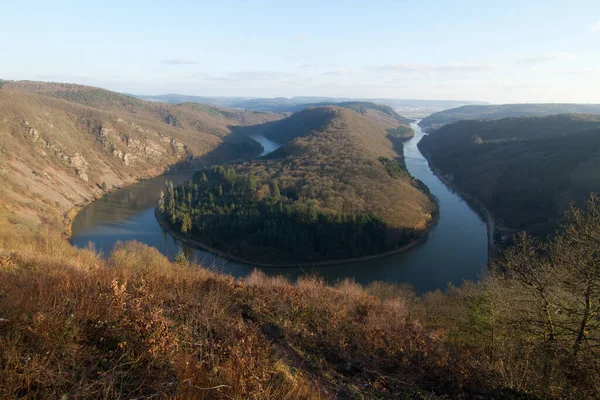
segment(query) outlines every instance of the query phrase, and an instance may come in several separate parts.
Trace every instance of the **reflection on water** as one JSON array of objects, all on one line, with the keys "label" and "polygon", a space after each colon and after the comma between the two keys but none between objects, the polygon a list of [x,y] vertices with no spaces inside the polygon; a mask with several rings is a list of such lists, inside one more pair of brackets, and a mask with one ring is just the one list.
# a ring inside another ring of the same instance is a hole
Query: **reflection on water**
[{"label": "reflection on water", "polygon": [[263,152],[259,155],[262,156],[272,152],[278,148],[282,146],[281,145],[270,140],[263,135],[261,134],[255,134],[257,135],[252,135],[251,138],[260,143],[263,147]]},{"label": "reflection on water", "polygon": [[[423,134],[417,125],[413,124],[416,133],[414,138],[405,143],[404,150],[407,166],[411,174],[425,183],[440,202],[440,219],[433,228],[426,243],[405,253],[369,261],[308,269],[289,269],[267,268],[262,269],[269,274],[285,274],[293,278],[306,273],[316,272],[331,282],[348,277],[365,284],[376,280],[394,282],[408,282],[419,292],[445,288],[449,282],[459,284],[465,279],[475,280],[487,261],[487,232],[485,223],[461,198],[446,187],[430,170],[427,162],[416,147]],[[187,248],[162,229],[154,217],[154,209],[166,179],[172,180],[175,184],[185,182],[193,174],[188,172],[164,176],[138,183],[109,194],[85,207],[77,216],[73,225],[73,245],[84,248],[90,241],[107,255],[117,241],[136,240],[155,247],[171,258],[182,248],[191,258],[224,272],[239,276],[247,275],[254,267],[248,265],[229,262],[204,251]],[[273,151],[280,146],[263,137],[254,139],[261,143],[267,152]]]}]

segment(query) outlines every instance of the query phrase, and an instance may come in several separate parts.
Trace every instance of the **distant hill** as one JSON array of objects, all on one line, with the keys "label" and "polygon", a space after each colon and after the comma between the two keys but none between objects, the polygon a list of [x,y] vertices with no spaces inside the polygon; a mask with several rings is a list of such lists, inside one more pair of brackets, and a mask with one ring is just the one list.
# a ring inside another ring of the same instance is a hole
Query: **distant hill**
[{"label": "distant hill", "polygon": [[345,102],[330,102],[310,103],[297,106],[291,109],[295,112],[300,111],[306,108],[312,107],[335,106],[351,109],[364,115],[368,114],[372,110],[384,114],[393,118],[398,122],[406,125],[410,124],[413,120],[404,117],[400,115],[392,108],[386,105],[363,101],[347,101]]},{"label": "distant hill", "polygon": [[411,177],[406,170],[402,156],[395,151],[387,129],[398,124],[395,118],[370,109],[364,114],[342,107],[329,106],[307,108],[283,120],[272,123],[264,135],[284,145],[280,150],[266,157],[241,164],[232,164],[225,169],[213,168],[197,173],[192,184],[176,188],[177,195],[166,194],[166,199],[180,198],[175,207],[169,199],[164,208],[164,220],[170,221],[175,229],[216,249],[252,262],[283,263],[311,262],[359,257],[380,253],[410,243],[422,234],[433,221],[437,208],[422,184]]},{"label": "distant hill", "polygon": [[398,139],[405,140],[415,135],[410,125],[413,120],[402,116],[389,106],[366,101],[340,101],[345,99],[337,98],[303,97],[262,99],[225,98],[186,96],[173,94],[174,95],[148,96],[137,96],[150,101],[163,102],[178,104],[185,102],[189,104],[198,103],[215,104],[242,109],[284,113],[295,113],[311,107],[336,106],[350,109],[373,119],[384,119],[383,123],[388,125],[390,135]]},{"label": "distant hill", "polygon": [[490,119],[494,120],[511,117],[540,116],[569,113],[600,114],[600,104],[592,105],[594,104],[506,104],[504,105],[467,105],[438,112],[432,114],[421,121],[420,125],[424,131],[430,132],[441,127],[441,126],[462,120],[485,119]]},{"label": "distant hill", "polygon": [[103,89],[78,85],[21,81],[4,81],[0,94],[0,213],[9,212],[12,220],[17,221],[22,218],[34,224],[40,222],[38,215],[55,222],[62,220],[62,213],[102,192],[102,183],[107,189],[129,183],[140,177],[154,176],[170,169],[212,162],[223,162],[254,157],[261,153],[261,146],[244,134],[246,129],[260,130],[260,126],[283,117],[284,115],[220,108],[195,104],[172,105],[151,103]]},{"label": "distant hill", "polygon": [[281,97],[275,98],[222,97],[194,96],[175,94],[166,94],[164,95],[129,95],[146,101],[176,104],[187,102],[192,102],[227,107],[269,112],[295,112],[312,105],[338,105],[349,102],[366,102],[384,105],[402,110],[417,109],[428,110],[429,113],[470,104],[489,104],[484,102],[472,101],[438,100],[370,98],[320,97],[305,96],[286,98]]},{"label": "distant hill", "polygon": [[579,203],[593,191],[600,192],[600,116],[574,114],[539,117],[525,117],[483,121],[462,121],[444,126],[423,138],[419,146],[435,167],[462,190],[482,201],[490,211],[511,228],[530,230],[535,233],[546,233],[572,201]]}]

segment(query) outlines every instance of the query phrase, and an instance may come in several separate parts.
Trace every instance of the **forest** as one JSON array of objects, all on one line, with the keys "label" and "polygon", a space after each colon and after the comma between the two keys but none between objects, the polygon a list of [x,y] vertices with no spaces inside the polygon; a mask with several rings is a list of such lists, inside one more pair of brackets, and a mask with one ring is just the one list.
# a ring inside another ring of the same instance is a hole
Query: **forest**
[{"label": "forest", "polygon": [[[197,172],[187,184],[174,187],[172,182],[167,182],[166,193],[160,197],[159,209],[166,220],[182,234],[230,254],[265,262],[314,261],[353,258],[379,253],[390,249],[387,236],[388,224],[380,217],[371,213],[342,213],[326,212],[319,209],[316,200],[301,198],[292,190],[282,194],[276,181],[264,182],[251,173],[246,175],[237,175],[233,167],[217,166]],[[406,244],[415,239],[416,233],[406,230],[404,239],[395,241],[396,246]],[[398,164],[389,161],[391,174],[398,174],[400,169]],[[269,188],[267,194],[258,190],[265,186]]]},{"label": "forest", "polygon": [[[215,167],[197,172],[189,183],[175,188],[168,184],[160,206],[162,218],[181,234],[224,252],[253,262],[274,263],[315,262],[363,257],[399,248],[423,236],[435,218],[436,204],[422,184],[409,175],[402,156],[394,151],[395,147],[387,131],[390,122],[376,115],[365,116],[349,109],[334,107],[318,107],[302,111],[276,123],[268,129],[267,134],[285,146],[266,157],[249,162]],[[395,119],[391,126],[399,126]]]},{"label": "forest", "polygon": [[482,201],[489,210],[502,222],[512,228],[538,234],[550,233],[571,202],[579,204],[592,192],[600,189],[600,116],[575,114],[540,117],[527,117],[485,121],[463,121],[445,126],[424,137],[418,146],[437,169],[462,190]]}]

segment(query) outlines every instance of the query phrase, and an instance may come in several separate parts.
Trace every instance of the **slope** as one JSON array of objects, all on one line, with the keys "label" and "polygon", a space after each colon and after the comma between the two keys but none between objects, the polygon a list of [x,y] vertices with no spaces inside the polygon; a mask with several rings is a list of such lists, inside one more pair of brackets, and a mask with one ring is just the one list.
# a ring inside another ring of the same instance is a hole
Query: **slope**
[{"label": "slope", "polygon": [[494,121],[463,121],[444,126],[424,138],[419,145],[435,166],[460,188],[479,199],[498,217],[511,227],[542,233],[553,227],[553,223],[564,211],[572,200],[579,203],[592,192],[600,190],[600,117],[589,115],[555,115],[557,116],[511,118]]},{"label": "slope", "polygon": [[103,192],[102,187],[111,188],[129,183],[138,178],[157,175],[175,166],[181,168],[192,163],[221,162],[252,156],[261,153],[260,145],[245,136],[244,128],[253,124],[259,125],[282,117],[281,115],[221,109],[194,104],[183,104],[179,106],[155,105],[105,90],[83,86],[33,82],[5,82],[0,92],[0,170],[2,206],[1,213],[9,215],[12,222],[24,222],[31,228],[39,224],[41,215],[46,222],[60,224],[63,212]]}]

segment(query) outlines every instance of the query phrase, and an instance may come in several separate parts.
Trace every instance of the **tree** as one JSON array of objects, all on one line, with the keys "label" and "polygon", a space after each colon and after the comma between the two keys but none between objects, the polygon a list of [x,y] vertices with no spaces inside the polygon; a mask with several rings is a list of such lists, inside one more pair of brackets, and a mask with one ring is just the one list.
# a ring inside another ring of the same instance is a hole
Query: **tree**
[{"label": "tree", "polygon": [[192,227],[192,220],[189,214],[186,213],[182,215],[181,220],[182,223],[181,228],[181,232],[185,234],[186,233],[190,231]]},{"label": "tree", "polygon": [[161,213],[164,213],[165,209],[165,195],[163,190],[160,191],[160,192],[158,204],[159,209]]},{"label": "tree", "polygon": [[107,191],[107,185],[105,181],[103,181],[101,185],[101,189],[104,191]]},{"label": "tree", "polygon": [[[504,253],[501,259],[493,263],[494,298],[500,303],[497,328],[505,333],[503,343],[510,343],[520,349],[519,356],[502,360],[503,365],[513,365],[513,374],[521,368],[540,368],[539,384],[547,391],[553,386],[573,384],[580,387],[582,381],[600,391],[600,286],[600,201],[597,195],[591,195],[583,209],[572,207],[567,213],[559,231],[554,238],[545,243],[541,243],[524,234],[517,237],[515,245]],[[495,349],[500,353],[511,346],[505,346]]]},{"label": "tree", "polygon": [[595,347],[600,346],[600,336],[594,337],[593,332],[597,333],[600,328],[600,198],[593,193],[587,201],[584,209],[571,207],[566,214],[566,221],[561,225],[562,230],[552,245],[551,261],[559,266],[562,277],[560,284],[568,298],[562,300],[562,306],[570,317],[569,321],[565,321],[564,329],[572,335],[572,348],[575,355],[584,347]]},{"label": "tree", "polygon": [[276,181],[274,179],[271,183],[271,190],[272,196],[275,200],[279,200],[281,197],[281,195],[279,187]]}]

